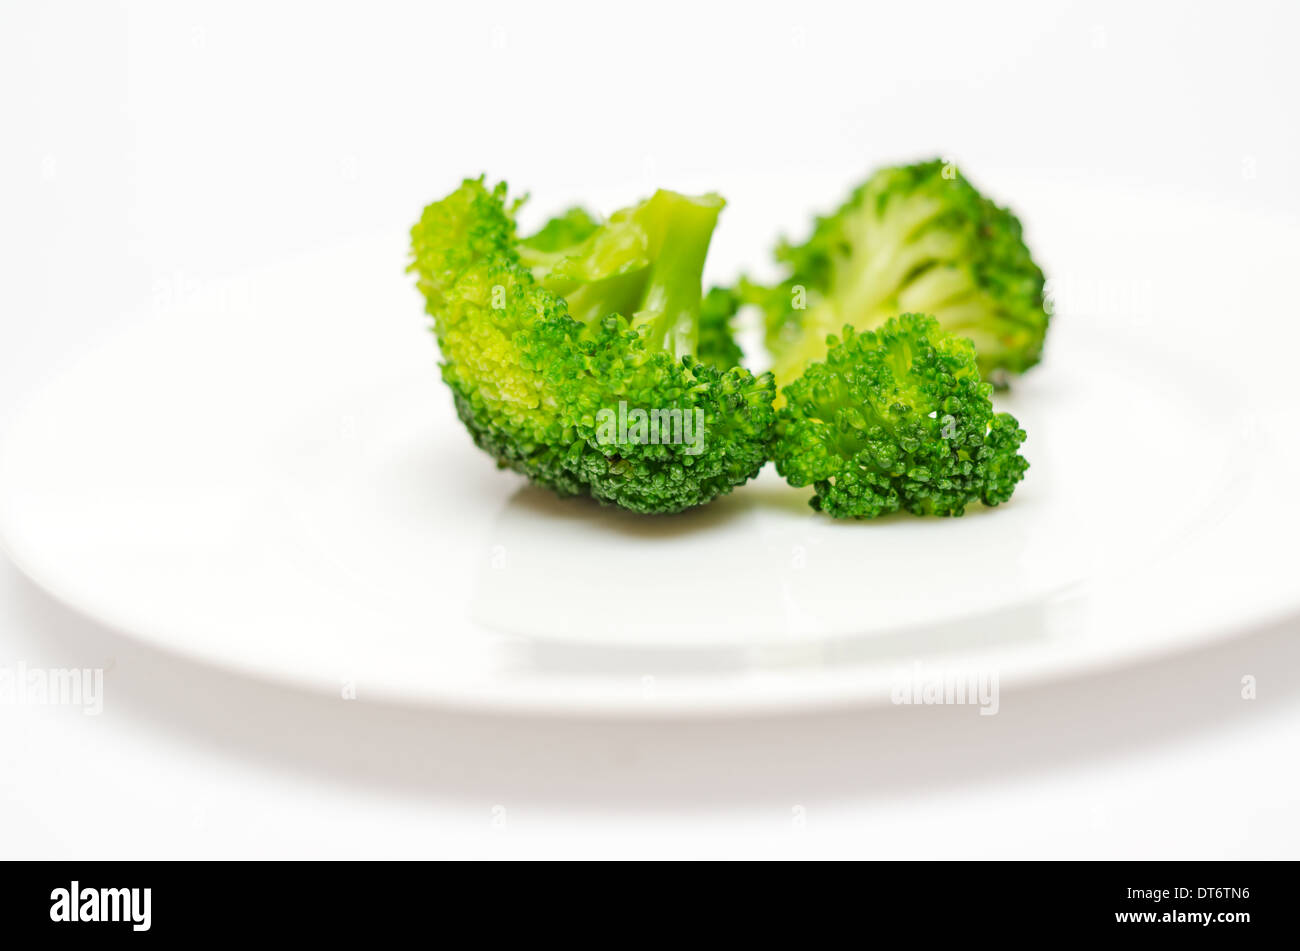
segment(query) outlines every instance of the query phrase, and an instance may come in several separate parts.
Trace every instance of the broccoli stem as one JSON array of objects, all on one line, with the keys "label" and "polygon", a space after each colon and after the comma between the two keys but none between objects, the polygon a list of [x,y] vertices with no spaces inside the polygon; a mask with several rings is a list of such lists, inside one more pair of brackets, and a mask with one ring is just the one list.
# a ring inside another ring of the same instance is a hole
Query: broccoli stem
[{"label": "broccoli stem", "polygon": [[660,245],[644,287],[638,317],[647,326],[647,341],[672,353],[675,360],[696,353],[703,270],[709,245],[723,202],[721,198],[711,195],[694,198],[661,189],[652,199],[653,213],[659,220]]}]

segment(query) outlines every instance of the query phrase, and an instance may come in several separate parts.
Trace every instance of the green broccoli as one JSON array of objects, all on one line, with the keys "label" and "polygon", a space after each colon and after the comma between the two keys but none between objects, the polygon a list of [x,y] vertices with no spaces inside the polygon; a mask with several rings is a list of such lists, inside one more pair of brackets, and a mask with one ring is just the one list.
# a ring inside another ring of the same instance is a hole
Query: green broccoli
[{"label": "green broccoli", "polygon": [[983,196],[950,165],[937,161],[880,170],[852,192],[847,202],[833,214],[817,219],[811,237],[802,245],[780,244],[776,257],[787,267],[787,278],[772,288],[742,282],[741,294],[764,310],[767,343],[779,386],[791,382],[811,362],[823,357],[825,338],[846,325],[865,331],[902,312],[932,313],[944,329],[973,340],[983,375],[990,379],[1024,371],[1039,361],[1048,319],[1043,297],[1044,277],[1025,244],[1018,218]]},{"label": "green broccoli", "polygon": [[774,452],[777,471],[796,487],[814,486],[813,508],[841,518],[872,518],[902,509],[920,515],[960,516],[974,500],[992,506],[1008,500],[1029,465],[1017,451],[1026,434],[1011,415],[992,412],[990,384],[982,382],[971,341],[944,333],[934,317],[906,314],[890,319],[875,331],[858,332],[846,325],[841,339],[830,338],[824,360],[810,364],[801,376],[782,391],[786,401],[779,414]]},{"label": "green broccoli", "polygon": [[515,215],[520,202],[508,200],[505,183],[489,187],[482,178],[467,181],[445,198],[428,206],[412,230],[412,264],[440,347],[442,377],[452,390],[456,409],[477,445],[507,467],[564,496],[586,495],[639,512],[672,513],[705,503],[753,477],[764,466],[775,423],[773,378],[715,364],[727,356],[714,321],[701,345],[701,273],[723,200],[715,195],[688,197],[665,190],[600,222],[579,209],[569,211],[526,239],[517,238]]},{"label": "green broccoli", "polygon": [[723,370],[741,365],[744,355],[734,336],[732,321],[742,302],[737,292],[731,288],[713,287],[701,300],[697,357],[702,361]]}]

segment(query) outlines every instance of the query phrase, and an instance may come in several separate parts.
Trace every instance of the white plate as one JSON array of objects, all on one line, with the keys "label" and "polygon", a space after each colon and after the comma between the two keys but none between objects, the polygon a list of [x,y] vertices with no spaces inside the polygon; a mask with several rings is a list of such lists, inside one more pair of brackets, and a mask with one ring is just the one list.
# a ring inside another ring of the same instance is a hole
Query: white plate
[{"label": "white plate", "polygon": [[581,501],[560,501],[493,467],[462,431],[436,373],[433,343],[406,275],[404,235],[383,236],[216,287],[180,289],[131,333],[90,355],[33,399],[5,441],[0,468],[0,532],[15,561],[37,582],[84,613],[159,647],[224,667],[339,695],[350,683],[360,698],[516,711],[672,715],[769,711],[888,699],[899,682],[940,672],[997,672],[1003,689],[1189,646],[1293,609],[1300,599],[1291,547],[1300,518],[1289,494],[1298,470],[1287,418],[1288,357],[1298,342],[1296,315],[1279,309],[1300,242],[1293,227],[1183,200],[1021,185],[1018,206],[1033,210],[1031,236],[1053,278],[1057,313],[1046,360],[1003,401],[1029,431],[1030,472],[1010,505],[952,520],[891,519],[846,525],[818,516],[771,472],[710,507],[675,518],[643,518]]}]

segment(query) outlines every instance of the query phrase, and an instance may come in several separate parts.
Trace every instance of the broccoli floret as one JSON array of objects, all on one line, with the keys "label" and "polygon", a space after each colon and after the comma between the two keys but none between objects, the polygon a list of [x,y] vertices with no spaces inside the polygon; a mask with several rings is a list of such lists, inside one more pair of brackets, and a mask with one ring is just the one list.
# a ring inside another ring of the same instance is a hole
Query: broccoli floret
[{"label": "broccoli floret", "polygon": [[537,232],[531,236],[520,240],[519,245],[536,260],[547,254],[557,255],[557,260],[585,241],[600,225],[600,221],[582,207],[575,207],[551,219]]},{"label": "broccoli floret", "polygon": [[723,370],[741,365],[744,355],[734,336],[732,321],[742,302],[737,292],[731,288],[713,287],[701,301],[697,357],[702,361]]},{"label": "broccoli floret", "polygon": [[991,385],[981,380],[971,341],[944,333],[934,317],[906,314],[886,321],[878,330],[858,333],[846,325],[841,339],[830,338],[825,360],[811,364],[799,378],[784,389],[785,403],[779,413],[774,453],[777,471],[796,487],[814,486],[813,508],[840,518],[872,518],[902,509],[920,515],[960,516],[974,500],[992,506],[1008,500],[1029,465],[1017,451],[1026,434],[1011,415],[992,412]]},{"label": "broccoli floret", "polygon": [[452,390],[457,411],[476,443],[499,463],[564,496],[586,495],[639,512],[671,514],[706,502],[755,476],[765,461],[775,422],[773,379],[736,367],[721,369],[698,359],[703,263],[723,200],[713,195],[692,198],[664,190],[600,223],[583,211],[570,211],[525,240],[516,236],[515,211],[504,183],[489,187],[483,179],[467,180],[449,196],[428,206],[412,231],[412,265],[439,343],[442,377]]},{"label": "broccoli floret", "polygon": [[1021,224],[1013,214],[981,195],[955,168],[938,160],[880,170],[852,192],[847,202],[833,214],[817,219],[811,238],[802,245],[782,243],[775,254],[789,274],[774,288],[742,283],[742,294],[764,310],[766,335],[778,384],[784,386],[824,353],[824,339],[846,325],[865,331],[902,312],[932,313],[944,329],[973,340],[986,379],[1024,371],[1038,362],[1049,318],[1044,305],[1044,277],[1023,241]]}]

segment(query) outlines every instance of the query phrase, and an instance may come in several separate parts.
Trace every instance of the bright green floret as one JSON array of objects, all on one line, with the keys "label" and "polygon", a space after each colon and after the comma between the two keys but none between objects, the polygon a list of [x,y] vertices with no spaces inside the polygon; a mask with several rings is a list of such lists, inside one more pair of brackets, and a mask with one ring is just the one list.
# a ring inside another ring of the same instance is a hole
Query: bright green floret
[{"label": "bright green floret", "polygon": [[[586,495],[639,512],[672,513],[705,503],[753,477],[765,463],[775,421],[773,380],[726,363],[729,353],[712,316],[701,314],[701,273],[723,200],[713,194],[694,198],[663,190],[601,223],[580,208],[566,212],[529,238],[516,237],[515,210],[503,183],[491,188],[481,179],[467,180],[449,196],[428,206],[412,231],[413,264],[441,350],[443,379],[451,388],[458,413],[477,445],[507,467],[564,496]],[[620,430],[608,424],[621,413],[634,421]],[[650,427],[635,425],[637,409],[654,419]]]},{"label": "bright green floret", "polygon": [[782,391],[787,404],[780,410],[774,453],[778,472],[796,487],[814,486],[813,508],[840,518],[872,518],[902,509],[917,515],[959,516],[976,500],[992,507],[1008,500],[1029,465],[1017,451],[1026,436],[1011,415],[992,412],[991,385],[982,381],[971,341],[945,333],[933,317],[905,314],[861,334],[846,326],[841,339],[831,338],[824,360],[809,365],[802,375]]},{"label": "bright green floret", "polygon": [[933,314],[945,330],[973,340],[985,378],[1001,379],[1005,374],[1022,372],[1039,361],[1048,321],[1043,298],[1044,278],[1023,240],[1021,224],[1012,213],[984,197],[951,164],[934,161],[880,170],[852,192],[847,202],[833,214],[817,219],[812,236],[802,245],[781,244],[776,256],[787,269],[787,278],[774,287],[742,286],[747,299],[761,305],[765,315],[766,338],[778,384],[784,387],[824,353],[824,339],[847,325],[861,331],[876,327],[892,316],[908,312]]},{"label": "bright green floret", "polygon": [[706,294],[701,302],[697,356],[703,362],[724,370],[741,365],[744,355],[734,336],[732,321],[742,303],[737,291],[728,288],[714,287]]}]

